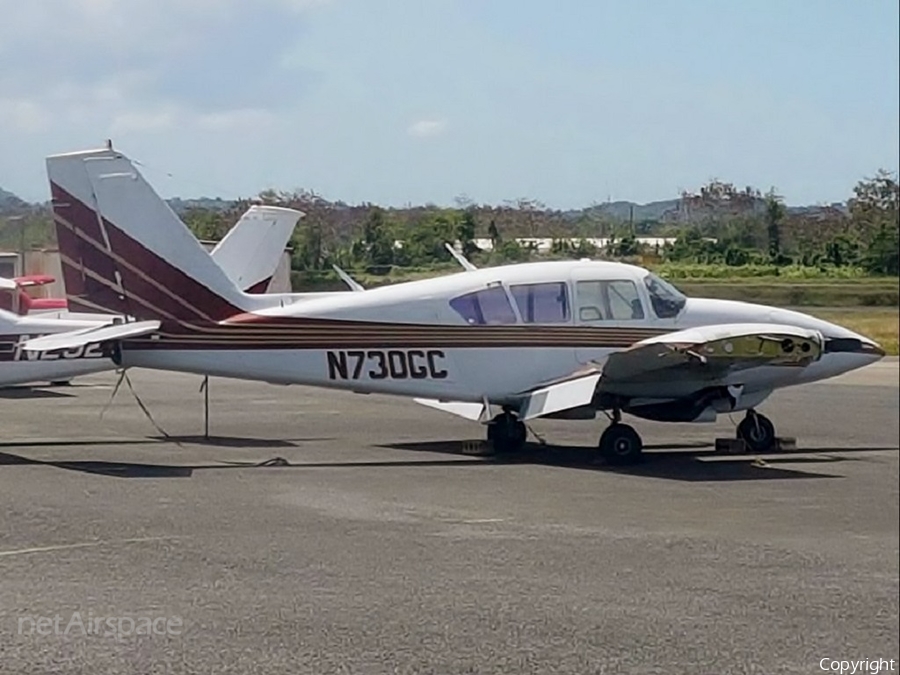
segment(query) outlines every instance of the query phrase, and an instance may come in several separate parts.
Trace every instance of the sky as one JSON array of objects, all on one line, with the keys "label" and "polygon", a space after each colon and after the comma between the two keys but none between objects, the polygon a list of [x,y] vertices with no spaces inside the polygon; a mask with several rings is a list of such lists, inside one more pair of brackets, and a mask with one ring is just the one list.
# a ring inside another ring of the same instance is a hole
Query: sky
[{"label": "sky", "polygon": [[777,191],[792,205],[846,201],[856,183],[881,168],[896,171],[900,162],[900,4],[895,0],[639,0],[195,0],[0,0],[0,186],[34,202],[48,200],[44,156],[99,146],[107,139],[141,165],[148,179],[164,197],[250,197],[265,189],[312,189],[327,199],[401,206],[408,203],[450,205],[461,196],[485,205],[529,197],[554,208],[578,208],[609,200],[653,201],[672,198],[715,179]]}]

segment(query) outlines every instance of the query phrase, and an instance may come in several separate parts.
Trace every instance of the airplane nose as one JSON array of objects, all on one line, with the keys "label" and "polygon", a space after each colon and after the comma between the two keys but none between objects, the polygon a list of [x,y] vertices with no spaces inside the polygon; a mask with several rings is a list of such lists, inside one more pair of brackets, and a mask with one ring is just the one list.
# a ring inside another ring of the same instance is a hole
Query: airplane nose
[{"label": "airplane nose", "polygon": [[825,339],[824,353],[842,353],[849,354],[866,355],[874,357],[878,360],[886,355],[885,350],[877,343],[867,338],[859,337],[834,337]]}]

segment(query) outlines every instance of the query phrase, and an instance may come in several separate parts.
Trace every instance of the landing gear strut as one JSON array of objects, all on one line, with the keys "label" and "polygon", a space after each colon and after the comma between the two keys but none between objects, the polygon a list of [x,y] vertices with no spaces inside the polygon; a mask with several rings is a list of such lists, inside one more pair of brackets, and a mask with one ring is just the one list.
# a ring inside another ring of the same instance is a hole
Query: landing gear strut
[{"label": "landing gear strut", "polygon": [[510,411],[506,411],[494,417],[488,424],[487,433],[487,439],[495,453],[501,454],[518,452],[523,449],[527,436],[527,430],[525,424]]},{"label": "landing gear strut", "polygon": [[601,455],[609,465],[624,465],[637,463],[641,460],[643,448],[642,440],[634,428],[621,422],[621,414],[620,410],[613,410],[612,424],[601,435],[598,446]]},{"label": "landing gear strut", "polygon": [[766,417],[750,409],[743,420],[738,424],[736,433],[738,438],[744,441],[750,451],[760,453],[770,451],[775,445],[776,436],[773,423]]}]

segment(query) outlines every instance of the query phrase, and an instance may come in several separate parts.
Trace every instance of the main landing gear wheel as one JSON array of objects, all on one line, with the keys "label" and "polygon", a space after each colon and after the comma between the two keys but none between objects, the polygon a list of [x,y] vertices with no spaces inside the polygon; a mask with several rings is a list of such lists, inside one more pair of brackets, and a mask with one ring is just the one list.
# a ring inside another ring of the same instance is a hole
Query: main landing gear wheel
[{"label": "main landing gear wheel", "polygon": [[633,427],[615,421],[602,434],[599,441],[599,450],[602,457],[611,465],[624,465],[637,463],[642,459],[643,441]]},{"label": "main landing gear wheel", "polygon": [[526,425],[511,413],[503,413],[498,415],[488,424],[487,439],[495,453],[500,454],[514,453],[523,449],[527,436]]},{"label": "main landing gear wheel", "polygon": [[776,438],[774,425],[768,418],[750,409],[743,420],[737,426],[737,437],[744,441],[750,451],[760,453],[769,451],[774,447]]}]

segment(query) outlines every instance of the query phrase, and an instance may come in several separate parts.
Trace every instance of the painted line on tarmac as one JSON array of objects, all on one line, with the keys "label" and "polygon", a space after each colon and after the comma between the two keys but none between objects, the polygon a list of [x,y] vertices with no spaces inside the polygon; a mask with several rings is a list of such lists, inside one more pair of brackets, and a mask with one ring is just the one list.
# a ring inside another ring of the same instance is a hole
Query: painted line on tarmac
[{"label": "painted line on tarmac", "polygon": [[170,540],[175,540],[180,537],[168,536],[163,536],[159,537],[148,537],[117,540],[98,541],[56,545],[51,546],[27,548],[5,551],[0,551],[0,558],[39,553],[52,552],[76,549],[139,543]]}]

